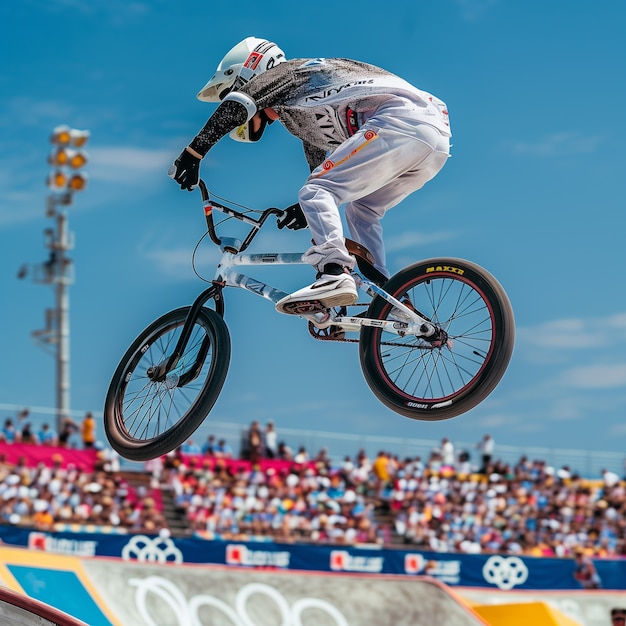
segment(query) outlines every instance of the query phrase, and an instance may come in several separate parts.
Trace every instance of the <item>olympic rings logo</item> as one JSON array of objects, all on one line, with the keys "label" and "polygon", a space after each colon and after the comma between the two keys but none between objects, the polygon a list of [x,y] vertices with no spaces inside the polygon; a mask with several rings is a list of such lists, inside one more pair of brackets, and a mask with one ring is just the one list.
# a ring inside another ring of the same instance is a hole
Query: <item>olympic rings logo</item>
[{"label": "olympic rings logo", "polygon": [[516,586],[524,583],[528,577],[528,569],[523,560],[517,557],[512,557],[492,556],[484,564],[482,571],[485,580],[489,583],[494,584],[501,590],[509,590]]},{"label": "olympic rings logo", "polygon": [[124,560],[130,560],[135,559],[141,562],[159,563],[174,562],[179,564],[183,562],[183,556],[181,552],[175,545],[172,539],[168,538],[155,537],[154,539],[143,535],[135,535],[131,539],[123,548],[121,553]]},{"label": "olympic rings logo", "polygon": [[236,595],[234,608],[218,598],[208,595],[196,595],[188,601],[178,587],[170,581],[159,576],[150,576],[144,579],[130,579],[129,583],[137,588],[135,598],[136,606],[147,626],[160,626],[151,618],[146,601],[149,593],[153,593],[168,605],[178,620],[178,626],[202,626],[198,613],[201,607],[211,607],[219,611],[232,622],[233,626],[256,626],[248,612],[247,605],[250,597],[256,594],[264,595],[276,605],[280,613],[280,626],[302,626],[302,614],[310,608],[323,611],[334,620],[336,626],[349,626],[348,621],[336,607],[326,601],[314,598],[299,598],[291,607],[279,591],[272,586],[260,583],[250,583],[241,588]]}]

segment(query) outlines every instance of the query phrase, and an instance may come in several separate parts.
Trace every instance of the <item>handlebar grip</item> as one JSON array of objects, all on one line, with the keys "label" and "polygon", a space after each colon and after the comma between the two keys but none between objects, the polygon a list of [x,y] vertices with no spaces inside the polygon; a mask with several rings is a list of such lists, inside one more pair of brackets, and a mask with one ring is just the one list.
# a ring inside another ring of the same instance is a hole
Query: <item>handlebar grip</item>
[{"label": "handlebar grip", "polygon": [[198,185],[200,189],[203,201],[208,201],[209,199],[209,194],[208,189],[205,183],[202,179],[199,179]]},{"label": "handlebar grip", "polygon": [[213,243],[219,246],[221,245],[221,240],[216,234],[212,212],[213,207],[212,207],[209,193],[206,185],[202,179],[199,179],[198,185],[200,189],[203,202],[203,206],[204,210],[208,233]]}]

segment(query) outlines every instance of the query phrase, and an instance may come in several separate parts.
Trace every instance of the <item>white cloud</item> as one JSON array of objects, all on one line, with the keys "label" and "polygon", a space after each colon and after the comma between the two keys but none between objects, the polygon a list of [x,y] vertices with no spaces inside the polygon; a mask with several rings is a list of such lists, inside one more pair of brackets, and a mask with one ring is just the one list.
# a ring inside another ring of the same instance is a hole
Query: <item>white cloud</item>
[{"label": "white cloud", "polygon": [[559,133],[554,133],[532,143],[524,142],[512,143],[511,148],[513,154],[524,156],[541,157],[550,157],[592,153],[596,151],[603,139],[603,136],[599,134],[591,135],[586,135],[579,132],[563,132]]},{"label": "white cloud", "polygon": [[545,402],[546,417],[556,421],[571,421],[585,419],[589,415],[588,408],[594,403],[586,396],[569,392],[562,396],[562,392],[555,393],[555,386],[551,383],[545,387],[542,401]]},{"label": "white cloud", "polygon": [[190,247],[178,247],[170,246],[168,241],[161,240],[155,241],[150,234],[139,246],[139,255],[150,263],[158,275],[172,277],[177,281],[181,281],[181,276],[185,276],[189,279],[197,280],[193,273],[189,271],[192,264],[201,277],[211,281],[213,277],[213,270],[220,258],[220,251],[216,248],[204,248],[194,253]]},{"label": "white cloud", "polygon": [[547,322],[534,327],[517,328],[517,338],[520,343],[532,346],[534,351],[538,348],[551,351],[555,348],[574,350],[611,346],[626,341],[626,313],[619,313],[598,319],[566,318]]},{"label": "white cloud", "polygon": [[[73,119],[75,107],[67,103],[52,99],[36,99],[29,97],[15,97],[4,100],[0,113],[0,124],[15,141],[21,139],[20,132],[28,139],[27,133],[40,128],[49,127],[50,133],[55,126],[59,124],[59,120]],[[47,140],[49,135],[45,134],[41,138]]]},{"label": "white cloud", "polygon": [[497,413],[499,414],[493,414],[480,417],[477,421],[483,429],[492,429],[504,426],[512,427],[520,421],[517,417],[507,414]]},{"label": "white cloud", "polygon": [[122,183],[137,181],[137,177],[156,171],[165,172],[172,161],[172,154],[170,150],[154,150],[124,146],[111,146],[113,147],[95,148],[89,152],[90,167],[89,171],[92,178]]},{"label": "white cloud", "polygon": [[581,389],[603,389],[621,387],[626,387],[626,363],[612,365],[602,364],[594,364],[587,366],[572,368],[562,373],[560,380],[561,384]]},{"label": "white cloud", "polygon": [[457,6],[460,8],[462,16],[465,20],[472,22],[477,21],[490,9],[498,3],[498,0],[456,0]]},{"label": "white cloud", "polygon": [[82,0],[55,0],[52,2],[49,0],[27,0],[39,11],[45,11],[51,13],[58,13],[69,12],[91,17],[99,14],[110,19],[115,24],[124,23],[128,21],[132,18],[140,18],[151,12],[152,8],[149,2],[125,2],[118,0],[95,1],[85,2]]},{"label": "white cloud", "polygon": [[617,424],[612,426],[610,430],[610,434],[621,438],[626,435],[626,423],[620,423],[622,424]]},{"label": "white cloud", "polygon": [[453,233],[445,231],[428,233],[414,231],[408,232],[395,236],[392,235],[385,238],[385,247],[388,253],[421,246],[435,242],[440,242],[454,238]]}]

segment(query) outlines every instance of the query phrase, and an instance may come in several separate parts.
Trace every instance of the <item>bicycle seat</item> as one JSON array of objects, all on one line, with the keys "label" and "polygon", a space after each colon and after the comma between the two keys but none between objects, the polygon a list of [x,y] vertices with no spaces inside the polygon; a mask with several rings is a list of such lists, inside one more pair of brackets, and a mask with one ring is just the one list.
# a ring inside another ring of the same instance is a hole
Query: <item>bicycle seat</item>
[{"label": "bicycle seat", "polygon": [[388,279],[384,274],[374,267],[375,260],[373,256],[365,246],[349,238],[345,238],[345,244],[348,251],[356,259],[357,265],[362,274],[367,278],[380,286],[384,285]]}]

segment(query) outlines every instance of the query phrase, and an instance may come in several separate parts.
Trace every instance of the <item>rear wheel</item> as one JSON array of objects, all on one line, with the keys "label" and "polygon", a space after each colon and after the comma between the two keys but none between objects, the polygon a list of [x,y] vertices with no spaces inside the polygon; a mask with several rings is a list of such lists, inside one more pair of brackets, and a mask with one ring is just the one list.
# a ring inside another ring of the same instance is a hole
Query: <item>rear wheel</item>
[{"label": "rear wheel", "polygon": [[127,351],[113,375],[105,401],[104,422],[106,435],[112,447],[122,456],[131,460],[142,461],[163,455],[179,446],[191,436],[209,413],[221,392],[229,368],[231,345],[227,326],[219,314],[208,308],[201,308],[184,351],[175,367],[163,377],[154,376],[154,368],[165,361],[176,345],[190,307],[183,307],[170,312],[155,321],[140,334]]},{"label": "rear wheel", "polygon": [[[376,327],[362,327],[359,343],[360,361],[366,382],[380,401],[395,412],[413,419],[432,421],[453,418],[475,407],[491,393],[506,371],[514,346],[514,315],[507,295],[496,279],[484,269],[470,262],[452,258],[424,260],[400,271],[385,284],[384,289],[401,302],[406,297],[415,309],[439,329],[438,335],[429,341],[415,336],[400,336]],[[381,320],[396,319],[393,306],[378,296],[369,307],[368,317]]]}]

